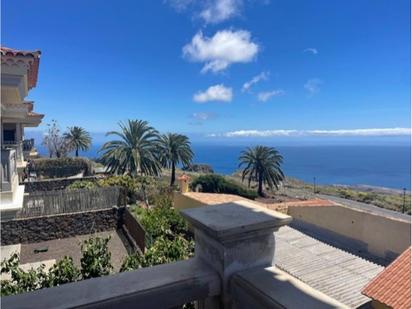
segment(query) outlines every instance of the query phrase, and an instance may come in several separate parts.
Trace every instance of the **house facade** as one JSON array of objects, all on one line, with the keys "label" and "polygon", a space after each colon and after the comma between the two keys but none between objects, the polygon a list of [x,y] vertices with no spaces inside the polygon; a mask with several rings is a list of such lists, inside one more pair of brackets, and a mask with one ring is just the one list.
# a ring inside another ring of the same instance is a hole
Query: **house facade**
[{"label": "house facade", "polygon": [[3,215],[3,211],[15,211],[22,207],[24,191],[23,176],[27,164],[27,160],[31,155],[35,155],[33,144],[33,140],[24,140],[24,128],[29,127],[38,127],[44,115],[33,112],[34,102],[25,100],[28,95],[30,90],[36,86],[37,81],[40,57],[40,51],[26,51],[16,50],[4,47],[0,47],[1,61],[1,174],[1,204],[0,209]]}]

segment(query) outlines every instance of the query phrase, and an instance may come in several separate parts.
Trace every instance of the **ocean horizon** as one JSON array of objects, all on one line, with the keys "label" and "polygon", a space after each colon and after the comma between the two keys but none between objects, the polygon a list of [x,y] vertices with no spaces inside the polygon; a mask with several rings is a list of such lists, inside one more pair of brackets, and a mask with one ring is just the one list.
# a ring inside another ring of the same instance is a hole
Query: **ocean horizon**
[{"label": "ocean horizon", "polygon": [[[280,146],[276,147],[284,157],[283,170],[286,176],[295,178],[312,183],[315,176],[317,184],[354,185],[364,185],[400,189],[405,188],[411,190],[411,150],[409,145],[371,146],[347,145],[337,145],[329,146],[321,145],[311,146]],[[207,164],[211,166],[216,173],[230,175],[238,170],[238,159],[240,152],[247,147],[242,145],[199,144],[193,143],[192,147],[195,154],[193,162]],[[101,144],[94,144],[89,151],[79,153],[82,157],[97,158]],[[42,145],[35,145],[42,156],[47,156],[47,151]]]}]

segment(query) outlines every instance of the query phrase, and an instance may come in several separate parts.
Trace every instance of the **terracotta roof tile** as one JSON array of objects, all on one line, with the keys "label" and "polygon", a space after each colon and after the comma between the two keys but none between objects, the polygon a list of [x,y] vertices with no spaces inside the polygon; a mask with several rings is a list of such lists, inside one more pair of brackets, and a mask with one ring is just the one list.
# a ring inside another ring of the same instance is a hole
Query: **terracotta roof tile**
[{"label": "terracotta roof tile", "polygon": [[33,51],[18,50],[5,47],[0,47],[0,52],[1,56],[24,57],[28,57],[33,58],[33,60],[30,65],[28,72],[28,79],[29,89],[30,89],[36,86],[37,82],[38,72],[41,52],[39,50]]},{"label": "terracotta roof tile", "polygon": [[411,308],[411,246],[379,274],[370,282],[365,287],[362,292],[365,295],[379,302],[396,309],[402,309]]}]

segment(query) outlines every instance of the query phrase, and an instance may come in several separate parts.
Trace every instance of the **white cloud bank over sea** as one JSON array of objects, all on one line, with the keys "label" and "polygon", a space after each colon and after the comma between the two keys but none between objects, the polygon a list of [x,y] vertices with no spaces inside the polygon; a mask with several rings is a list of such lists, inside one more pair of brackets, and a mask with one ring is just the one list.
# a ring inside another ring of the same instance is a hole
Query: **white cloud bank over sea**
[{"label": "white cloud bank over sea", "polygon": [[411,128],[370,128],[368,129],[347,129],[325,130],[287,130],[283,129],[271,130],[239,130],[226,132],[222,133],[218,133],[208,134],[208,137],[225,137],[229,138],[236,137],[272,137],[315,136],[323,136],[348,137],[360,136],[371,137],[375,136],[379,137],[396,136],[411,136]]}]

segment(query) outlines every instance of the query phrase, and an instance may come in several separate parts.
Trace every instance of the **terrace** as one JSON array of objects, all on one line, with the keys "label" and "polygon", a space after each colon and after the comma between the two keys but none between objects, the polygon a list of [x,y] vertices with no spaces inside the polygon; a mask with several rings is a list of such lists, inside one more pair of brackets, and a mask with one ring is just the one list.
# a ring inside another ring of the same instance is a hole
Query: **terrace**
[{"label": "terrace", "polygon": [[322,293],[275,267],[276,230],[292,221],[290,216],[242,202],[231,202],[215,206],[187,209],[181,212],[193,228],[196,242],[195,257],[188,260],[146,268],[134,271],[67,284],[61,286],[3,298],[2,305],[6,308],[64,308],[71,307],[110,308],[114,307],[169,308],[195,301],[200,308],[233,308],[277,307],[298,308],[303,306],[307,308],[346,308],[344,304]]}]

